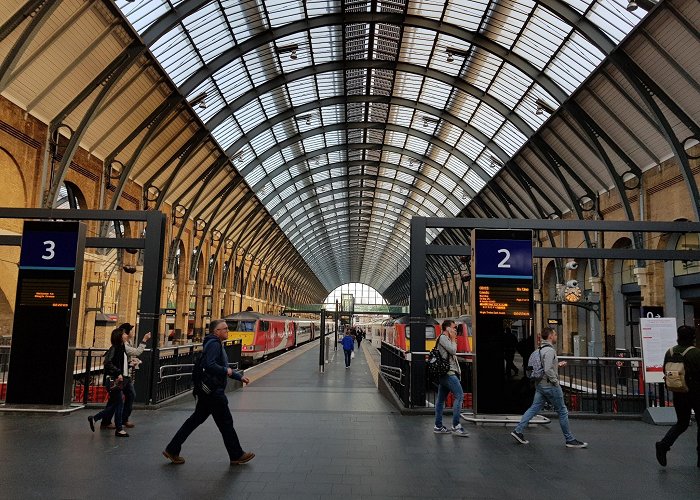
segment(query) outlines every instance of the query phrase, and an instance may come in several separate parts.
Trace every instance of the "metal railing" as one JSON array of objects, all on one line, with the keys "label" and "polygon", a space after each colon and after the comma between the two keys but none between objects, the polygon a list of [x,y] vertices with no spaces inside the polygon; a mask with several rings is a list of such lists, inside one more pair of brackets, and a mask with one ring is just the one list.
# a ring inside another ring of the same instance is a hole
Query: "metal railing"
[{"label": "metal railing", "polygon": [[[649,406],[672,406],[672,393],[668,392],[663,384],[648,384],[644,382],[642,358],[588,357],[559,356],[559,361],[566,361],[566,365],[559,368],[559,377],[568,409],[572,413],[619,414],[639,415]],[[434,406],[437,392],[437,382],[426,372],[425,386],[426,400],[420,404],[413,404],[410,400],[411,364],[405,352],[389,344],[381,343],[381,370],[398,397],[406,408],[413,406]],[[463,409],[473,409],[475,353],[458,353],[461,370],[460,380],[464,393]],[[522,379],[523,371],[520,371],[519,376],[508,379],[528,392],[523,397],[531,402],[534,389],[527,380]],[[427,352],[413,352],[411,356],[427,356]],[[448,396],[447,406],[451,405],[450,396]]]},{"label": "metal railing", "polygon": [[[202,349],[201,344],[192,344],[183,346],[156,348],[155,353],[150,349],[146,349],[140,358],[143,361],[134,378],[134,384],[137,395],[137,402],[148,404],[156,404],[191,390],[191,374],[195,354]],[[76,348],[75,355],[72,401],[78,403],[104,403],[109,394],[104,386],[104,356],[107,350],[103,348]],[[0,402],[5,400],[10,351],[10,346],[0,346]],[[231,365],[239,368],[241,361],[241,341],[237,340],[223,342]],[[164,369],[172,373],[162,375]]]}]

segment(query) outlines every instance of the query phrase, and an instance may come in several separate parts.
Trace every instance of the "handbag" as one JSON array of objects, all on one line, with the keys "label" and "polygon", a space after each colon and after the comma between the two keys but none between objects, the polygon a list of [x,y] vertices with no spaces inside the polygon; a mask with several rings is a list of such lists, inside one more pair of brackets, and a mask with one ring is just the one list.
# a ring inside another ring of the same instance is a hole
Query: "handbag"
[{"label": "handbag", "polygon": [[351,359],[354,359],[355,355],[354,349],[352,352],[351,350]]}]

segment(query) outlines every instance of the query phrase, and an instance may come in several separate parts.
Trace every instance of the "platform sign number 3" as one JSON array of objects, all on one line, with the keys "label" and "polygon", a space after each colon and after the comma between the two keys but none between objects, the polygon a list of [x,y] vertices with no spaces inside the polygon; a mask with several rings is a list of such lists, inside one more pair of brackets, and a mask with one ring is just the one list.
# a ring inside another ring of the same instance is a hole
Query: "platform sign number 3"
[{"label": "platform sign number 3", "polygon": [[66,270],[75,269],[78,238],[78,229],[77,224],[67,223],[38,223],[32,224],[26,223],[22,238],[22,246],[20,258],[20,268],[27,269],[43,269]]}]

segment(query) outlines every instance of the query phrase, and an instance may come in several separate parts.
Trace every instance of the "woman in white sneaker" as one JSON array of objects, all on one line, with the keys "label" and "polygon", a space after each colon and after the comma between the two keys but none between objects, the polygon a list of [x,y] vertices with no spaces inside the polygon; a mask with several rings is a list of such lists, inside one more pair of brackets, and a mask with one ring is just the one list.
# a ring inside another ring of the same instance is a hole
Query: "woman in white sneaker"
[{"label": "woman in white sneaker", "polygon": [[[439,434],[452,434],[466,438],[469,434],[462,426],[460,422],[460,413],[464,396],[460,380],[461,372],[456,355],[457,351],[456,332],[455,322],[451,320],[445,320],[442,324],[442,333],[437,340],[438,349],[443,359],[449,359],[450,368],[446,375],[441,376],[439,380],[437,397],[435,407],[435,420],[434,433]],[[452,421],[452,425],[451,429],[447,429],[442,422],[443,409],[448,392],[452,392],[454,399]]]}]

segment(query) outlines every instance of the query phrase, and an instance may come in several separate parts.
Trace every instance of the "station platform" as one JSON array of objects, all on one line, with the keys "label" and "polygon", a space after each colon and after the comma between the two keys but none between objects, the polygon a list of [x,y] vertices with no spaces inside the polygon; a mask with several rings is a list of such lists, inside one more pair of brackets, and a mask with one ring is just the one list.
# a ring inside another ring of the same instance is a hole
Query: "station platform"
[{"label": "station platform", "polygon": [[694,424],[677,442],[664,469],[655,461],[654,444],[669,429],[635,421],[572,419],[571,426],[576,437],[589,443],[588,449],[566,449],[557,421],[526,430],[529,445],[519,445],[509,434],[513,427],[464,424],[471,437],[432,434],[432,415],[403,416],[376,390],[377,359],[370,344],[364,341],[349,369],[345,369],[342,350],[332,351],[324,373],[319,373],[317,342],[245,371],[252,383],[228,395],[237,431],[244,449],[256,453],[255,459],[244,466],[230,466],[220,435],[211,418],[196,430],[182,448],[185,465],[172,465],[160,453],[195,406],[190,394],[159,410],[138,410],[131,416],[137,427],[129,430],[130,438],[116,438],[111,431],[90,431],[86,417],[96,409],[83,409],[64,416],[0,413],[0,496],[4,498],[71,498],[156,499],[169,498],[291,499],[488,498],[506,499],[697,498],[700,491],[700,468],[696,467],[695,441],[697,429]]}]

